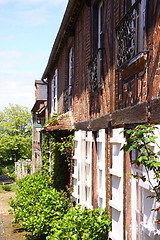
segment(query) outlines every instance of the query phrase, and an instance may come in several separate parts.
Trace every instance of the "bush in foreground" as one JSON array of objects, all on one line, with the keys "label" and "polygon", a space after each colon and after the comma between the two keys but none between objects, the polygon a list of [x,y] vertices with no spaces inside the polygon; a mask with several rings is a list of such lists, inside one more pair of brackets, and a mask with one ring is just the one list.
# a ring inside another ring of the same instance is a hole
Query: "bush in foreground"
[{"label": "bush in foreground", "polygon": [[74,208],[70,208],[68,212],[57,222],[52,222],[53,226],[51,232],[52,232],[51,236],[47,237],[47,240],[59,240],[63,239],[82,240],[106,240],[108,236],[108,232],[110,231],[111,227],[111,221],[106,214],[106,211],[101,209],[96,209],[92,211],[91,209],[82,209],[81,206],[77,206]]},{"label": "bush in foreground", "polygon": [[59,192],[55,189],[50,186],[47,181],[41,174],[34,174],[17,181],[18,188],[17,193],[16,200],[12,199],[10,202],[10,206],[14,209],[9,212],[15,215],[15,223],[21,223],[24,228],[34,236],[37,238],[45,238],[49,233],[51,229],[51,223],[55,220],[60,220],[67,211],[69,207],[69,201],[64,192]]},{"label": "bush in foreground", "polygon": [[49,184],[47,179],[43,175],[39,174],[34,174],[17,181],[18,186],[16,200],[12,199],[10,202],[10,206],[12,207],[11,214],[15,214],[15,223],[20,223],[25,229],[27,231],[31,233],[34,239],[39,240],[37,239],[54,240],[58,239],[89,240],[94,240],[98,239],[100,240],[107,239],[108,233],[110,229],[111,222],[106,214],[105,210],[97,209],[93,210],[87,209],[83,209],[79,206],[73,207],[70,201],[64,192],[58,191]]}]

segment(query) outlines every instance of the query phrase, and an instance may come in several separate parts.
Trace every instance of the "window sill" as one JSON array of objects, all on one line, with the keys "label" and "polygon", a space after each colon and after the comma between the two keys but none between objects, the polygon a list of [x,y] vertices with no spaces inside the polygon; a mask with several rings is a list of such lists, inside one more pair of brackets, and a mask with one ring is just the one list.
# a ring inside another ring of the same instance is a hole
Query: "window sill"
[{"label": "window sill", "polygon": [[115,232],[110,232],[109,235],[109,239],[115,240],[120,239],[118,235],[115,234]]},{"label": "window sill", "polygon": [[111,174],[117,177],[121,178],[122,177],[122,173],[119,172],[113,169],[110,169],[110,174]]},{"label": "window sill", "polygon": [[125,138],[124,138],[119,135],[118,138],[111,137],[110,139],[110,143],[115,144],[121,144],[125,142]]},{"label": "window sill", "polygon": [[118,206],[117,203],[112,200],[110,200],[109,203],[110,206],[119,212],[121,212],[123,209],[120,203]]},{"label": "window sill", "polygon": [[139,186],[140,186],[145,189],[149,191],[151,191],[151,188],[148,182],[143,182],[140,178],[139,182]]},{"label": "window sill", "polygon": [[129,63],[127,63],[125,67],[122,68],[124,69],[121,69],[121,72],[123,79],[126,79],[141,71],[143,69],[144,69],[147,59],[147,53],[141,52],[132,59],[131,59]]},{"label": "window sill", "polygon": [[151,229],[149,225],[143,222],[141,222],[141,227],[143,232],[151,238],[151,239],[158,240],[160,236],[160,231],[152,228]]}]

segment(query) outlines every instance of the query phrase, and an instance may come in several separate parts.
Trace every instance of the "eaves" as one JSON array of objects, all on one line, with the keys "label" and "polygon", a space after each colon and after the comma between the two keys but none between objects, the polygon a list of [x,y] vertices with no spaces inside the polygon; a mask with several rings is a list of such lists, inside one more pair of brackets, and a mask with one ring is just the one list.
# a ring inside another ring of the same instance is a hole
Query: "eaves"
[{"label": "eaves", "polygon": [[47,79],[50,75],[53,68],[53,65],[64,42],[69,33],[73,31],[76,19],[85,2],[84,0],[69,0],[65,13],[63,18],[57,35],[51,51],[47,65],[45,70],[42,76],[42,80]]}]

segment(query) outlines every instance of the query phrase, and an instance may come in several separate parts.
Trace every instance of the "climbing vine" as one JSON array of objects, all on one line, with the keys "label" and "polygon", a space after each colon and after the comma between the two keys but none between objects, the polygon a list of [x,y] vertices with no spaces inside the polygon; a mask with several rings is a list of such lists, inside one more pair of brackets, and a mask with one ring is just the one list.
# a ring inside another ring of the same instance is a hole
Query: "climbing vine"
[{"label": "climbing vine", "polygon": [[[124,133],[126,137],[126,142],[122,148],[126,151],[130,152],[135,149],[136,151],[137,149],[138,154],[137,158],[133,161],[130,163],[134,164],[139,167],[141,165],[145,168],[146,172],[146,175],[141,176],[130,174],[135,178],[139,178],[143,180],[144,181],[148,181],[151,187],[154,192],[154,196],[149,196],[151,197],[155,197],[156,201],[160,203],[160,155],[160,151],[154,152],[152,146],[154,144],[155,144],[160,148],[157,144],[156,140],[155,131],[157,127],[153,125],[139,125],[134,128],[136,129],[128,129],[124,130]],[[149,175],[150,170],[154,172],[154,185],[150,177],[150,173]]]},{"label": "climbing vine", "polygon": [[65,189],[66,187],[67,181],[66,177],[67,175],[69,179],[69,170],[71,166],[73,150],[73,132],[71,131],[54,131],[56,132],[46,133],[44,134],[42,142],[42,171],[45,176],[47,176],[51,184],[57,189]]}]

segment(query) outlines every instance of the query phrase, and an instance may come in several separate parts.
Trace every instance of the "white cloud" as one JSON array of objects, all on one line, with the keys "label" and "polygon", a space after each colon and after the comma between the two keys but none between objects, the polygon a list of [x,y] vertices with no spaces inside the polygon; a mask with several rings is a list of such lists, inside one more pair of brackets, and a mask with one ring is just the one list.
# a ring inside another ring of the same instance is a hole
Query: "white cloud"
[{"label": "white cloud", "polygon": [[0,18],[1,34],[0,39],[1,43],[0,50],[0,100],[0,110],[1,110],[10,103],[17,104],[31,108],[33,107],[35,99],[34,84],[35,80],[40,79],[46,66],[50,52],[50,50],[54,34],[57,30],[61,18],[68,1],[66,0],[0,0],[1,15]]},{"label": "white cloud", "polygon": [[32,9],[28,10],[24,10],[20,12],[19,11],[19,16],[23,23],[24,24],[35,27],[36,26],[41,25],[47,22],[48,17],[47,10],[42,6]]},{"label": "white cloud", "polygon": [[0,39],[6,41],[10,41],[16,39],[16,36],[8,34],[6,36],[2,35],[4,36],[0,36]]},{"label": "white cloud", "polygon": [[[43,24],[48,22],[46,21],[53,19],[57,16],[62,12],[64,12],[64,10],[66,6],[68,1],[64,0],[47,0],[49,1],[43,0],[0,0],[0,4],[3,8],[2,7],[1,15],[0,17],[1,21],[6,22],[12,24],[21,25],[23,24],[35,27],[36,26],[42,25]],[[8,9],[7,13],[4,9],[4,7]]]},{"label": "white cloud", "polygon": [[35,99],[34,92],[34,83],[35,77],[37,74],[38,73],[30,72],[18,72],[15,71],[11,72],[5,72],[1,73],[0,83],[1,85],[1,99],[3,99],[4,100],[0,102],[0,110],[1,110],[10,103],[17,104],[28,107],[30,109],[33,107]]},{"label": "white cloud", "polygon": [[20,60],[22,56],[22,53],[18,51],[13,51],[15,50],[9,51],[10,50],[4,51],[5,50],[1,51],[0,52],[0,61],[1,71],[9,70],[15,68],[15,67],[18,63]]}]

